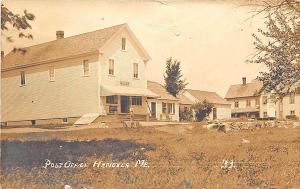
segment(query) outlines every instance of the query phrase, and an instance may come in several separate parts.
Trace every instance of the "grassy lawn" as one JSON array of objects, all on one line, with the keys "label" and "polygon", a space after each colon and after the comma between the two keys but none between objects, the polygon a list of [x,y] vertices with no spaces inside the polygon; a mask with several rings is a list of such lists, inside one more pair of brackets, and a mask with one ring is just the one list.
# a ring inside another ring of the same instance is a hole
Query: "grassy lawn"
[{"label": "grassy lawn", "polygon": [[[300,187],[300,129],[292,128],[269,128],[225,133],[204,129],[195,123],[194,128],[183,129],[184,125],[162,127],[158,130],[153,127],[146,127],[126,129],[122,128],[101,129],[97,128],[68,131],[56,131],[36,133],[7,133],[1,135],[1,148],[2,152],[1,169],[1,179],[2,188],[28,188],[32,189],[53,188],[62,188],[67,184],[77,188],[90,187],[95,189],[102,188],[114,189],[135,188],[139,189],[158,188],[168,189],[179,188],[268,188],[272,187],[281,188]],[[52,163],[72,161],[78,164],[82,163],[83,167],[66,167],[56,168],[49,165],[45,168],[47,158]],[[112,163],[110,162],[129,164],[129,167],[93,167],[95,162]],[[140,160],[145,160],[148,166],[134,165]],[[243,143],[242,139],[250,141],[250,143]],[[224,164],[223,160],[227,160],[230,164]]]}]

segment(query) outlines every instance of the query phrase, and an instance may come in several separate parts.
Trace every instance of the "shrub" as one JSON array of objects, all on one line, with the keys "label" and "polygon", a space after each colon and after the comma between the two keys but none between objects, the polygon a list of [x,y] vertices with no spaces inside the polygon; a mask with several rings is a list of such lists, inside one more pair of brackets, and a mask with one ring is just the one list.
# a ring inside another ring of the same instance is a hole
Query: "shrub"
[{"label": "shrub", "polygon": [[299,117],[295,115],[288,115],[287,114],[286,119],[293,120],[299,120]]},{"label": "shrub", "polygon": [[193,117],[193,111],[189,108],[184,108],[184,110],[180,110],[179,115],[180,121],[191,121]]},{"label": "shrub", "polygon": [[204,102],[200,102],[193,105],[192,107],[195,112],[195,117],[197,121],[201,121],[205,118],[211,113],[213,106],[213,105],[206,100],[202,101]]}]

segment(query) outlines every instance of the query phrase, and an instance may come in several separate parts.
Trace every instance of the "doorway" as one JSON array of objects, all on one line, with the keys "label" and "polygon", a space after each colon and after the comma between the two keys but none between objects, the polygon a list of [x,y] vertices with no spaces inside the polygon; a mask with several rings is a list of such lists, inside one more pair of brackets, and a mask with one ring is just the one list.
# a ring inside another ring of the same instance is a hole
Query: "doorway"
[{"label": "doorway", "polygon": [[215,108],[213,108],[213,120],[217,119],[217,109]]},{"label": "doorway", "polygon": [[121,102],[121,113],[129,113],[130,107],[130,100],[129,96],[121,96],[121,100],[120,98]]},{"label": "doorway", "polygon": [[152,118],[156,118],[156,102],[151,102],[151,116]]}]

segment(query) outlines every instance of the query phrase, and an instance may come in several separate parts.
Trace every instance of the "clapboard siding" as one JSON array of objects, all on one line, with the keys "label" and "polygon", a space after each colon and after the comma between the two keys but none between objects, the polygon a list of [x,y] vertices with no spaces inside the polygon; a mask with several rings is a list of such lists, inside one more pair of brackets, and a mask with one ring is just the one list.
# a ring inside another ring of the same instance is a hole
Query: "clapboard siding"
[{"label": "clapboard siding", "polygon": [[[122,32],[113,39],[108,47],[104,50],[100,60],[101,64],[101,84],[106,85],[113,85],[117,86],[120,85],[120,81],[124,81],[129,82],[129,87],[143,88],[147,88],[146,65],[143,60],[141,56],[138,52],[138,48],[135,44],[133,39],[129,34],[127,30],[123,30]],[[114,76],[109,76],[109,58],[114,59],[115,68],[114,66]],[[133,63],[138,63],[139,76],[138,80],[133,77]],[[124,52],[121,48],[121,42],[122,38],[126,38],[126,49]]]},{"label": "clapboard siding", "polygon": [[288,96],[283,98],[283,118],[285,118],[288,114],[289,116],[291,111],[295,111],[295,115],[299,117],[300,119],[300,95],[299,93],[295,95],[295,102],[294,104],[290,104],[290,100]]},{"label": "clapboard siding", "polygon": [[[86,113],[99,112],[99,89],[98,72],[99,66],[98,55],[93,55],[80,58],[66,60],[42,65],[2,72],[1,86],[2,116],[2,122],[12,121],[56,118],[71,117],[79,117]],[[90,63],[90,74],[87,78],[83,76],[83,67],[82,62],[87,59]],[[49,66],[55,66],[55,81],[50,83],[49,79]],[[25,71],[26,75],[26,86],[20,86],[20,71]]]},{"label": "clapboard siding", "polygon": [[156,117],[154,117],[158,120],[164,121],[168,121],[167,116],[166,114],[162,112],[162,103],[174,103],[175,107],[175,114],[170,114],[168,115],[171,121],[179,121],[179,102],[177,101],[172,100],[168,100],[158,99],[159,100],[153,99],[148,99],[147,102],[147,111],[150,116],[151,112],[150,113],[151,106],[151,102],[155,102],[156,104]]},{"label": "clapboard siding", "polygon": [[[256,99],[259,97],[244,97],[244,98],[228,99],[228,102],[232,103],[231,104],[231,109],[235,109],[235,101],[238,101],[239,103],[239,109],[248,108],[254,108],[258,107],[256,105]],[[250,100],[250,106],[247,106],[247,100]]]}]

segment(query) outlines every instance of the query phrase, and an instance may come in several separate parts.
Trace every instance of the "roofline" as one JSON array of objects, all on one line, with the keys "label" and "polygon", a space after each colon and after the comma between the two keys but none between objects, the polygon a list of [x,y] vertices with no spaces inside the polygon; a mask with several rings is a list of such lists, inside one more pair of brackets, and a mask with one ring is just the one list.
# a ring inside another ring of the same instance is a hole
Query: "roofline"
[{"label": "roofline", "polygon": [[110,42],[114,40],[116,36],[117,36],[121,33],[122,29],[128,29],[126,30],[130,33],[129,34],[133,39],[133,40],[141,51],[143,57],[146,62],[150,61],[151,59],[150,55],[147,52],[139,41],[134,34],[126,22],[122,27],[109,38],[102,46],[99,50],[101,51],[106,48],[106,47]]},{"label": "roofline", "polygon": [[180,105],[194,105],[191,103],[181,103],[179,102]]},{"label": "roofline", "polygon": [[[180,99],[176,97],[173,97],[176,99],[165,98],[159,97],[156,99],[161,100],[167,100],[176,101],[180,101]],[[147,80],[147,82],[155,83],[162,86],[163,88],[164,86],[158,82],[154,81]],[[169,95],[173,96],[169,93],[168,91]],[[150,88],[149,90],[151,90]]]},{"label": "roofline", "polygon": [[[127,25],[127,23],[123,23],[123,24],[114,25],[112,26],[99,29],[92,31],[85,32],[83,33],[77,34],[70,36],[59,39],[52,40],[45,42],[29,46],[22,48],[24,49],[36,46],[41,45],[48,43],[50,43],[58,40],[62,40],[78,36],[83,35],[90,33],[91,33],[101,30],[108,29],[113,27],[117,27],[123,25]],[[7,55],[12,52],[12,50],[7,54]]]},{"label": "roofline", "polygon": [[[99,30],[102,30],[110,28],[115,27],[121,26],[118,31],[117,31],[111,36],[109,38],[98,50],[89,52],[87,53],[83,53],[75,55],[65,57],[54,59],[52,59],[41,61],[36,62],[29,64],[1,69],[1,72],[17,69],[34,66],[47,63],[63,60],[71,58],[76,58],[82,56],[86,54],[92,54],[96,52],[98,53],[105,48],[105,46],[109,44],[114,38],[116,36],[122,31],[122,29],[126,28],[127,30],[133,38],[135,42],[141,51],[144,56],[144,61],[148,62],[151,58],[150,56],[143,47],[129,27],[127,23],[122,23],[124,24],[115,25],[113,26],[100,29]],[[92,31],[79,34],[75,35],[60,39],[58,40],[63,40],[65,39],[74,37],[98,31],[98,30],[94,30],[96,31]],[[50,43],[57,40],[58,39],[50,41],[26,47],[23,48],[26,49],[31,47],[45,44]],[[11,53],[13,53],[11,50],[7,55]]]},{"label": "roofline", "polygon": [[[186,93],[187,92],[191,95],[198,101],[200,101],[196,96],[195,98],[195,94],[194,96],[190,91],[191,91],[206,92],[215,94],[219,97],[226,101],[226,98],[224,98],[217,93],[218,92],[210,91],[206,91],[191,89],[186,89]],[[219,105],[230,105],[229,101],[228,103],[217,103],[211,102],[205,98],[205,101],[206,99],[209,103]]]},{"label": "roofline", "polygon": [[[181,99],[175,98],[177,99],[164,98],[159,97],[156,99],[161,100],[168,100],[175,101],[179,101]],[[150,90],[150,89],[149,88],[149,90]]]},{"label": "roofline", "polygon": [[242,98],[254,97],[258,97],[262,95],[253,95],[251,96],[243,96],[229,97],[225,97],[225,99],[229,99]]},{"label": "roofline", "polygon": [[[213,91],[197,90],[198,89],[184,89],[187,91],[192,91],[205,92],[215,93],[218,94],[217,92]],[[219,96],[220,96],[220,95],[219,94]]]},{"label": "roofline", "polygon": [[60,58],[52,59],[41,61],[36,62],[29,64],[23,65],[7,68],[5,68],[1,69],[1,72],[9,71],[23,68],[35,66],[46,64],[46,63],[50,63],[64,60],[68,59],[77,58],[84,56],[93,55],[99,54],[99,51],[97,50],[95,51],[94,51],[78,54],[64,57]]}]

